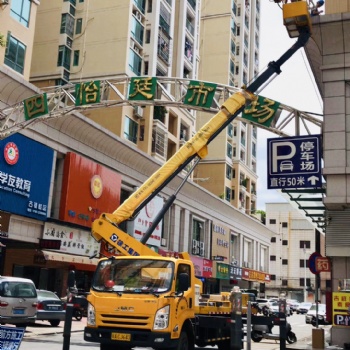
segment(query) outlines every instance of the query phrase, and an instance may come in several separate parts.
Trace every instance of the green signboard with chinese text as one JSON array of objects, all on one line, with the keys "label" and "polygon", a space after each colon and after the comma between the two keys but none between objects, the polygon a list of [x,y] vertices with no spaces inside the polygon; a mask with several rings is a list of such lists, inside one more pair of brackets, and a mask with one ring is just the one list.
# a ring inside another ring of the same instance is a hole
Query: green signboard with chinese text
[{"label": "green signboard with chinese text", "polygon": [[265,126],[266,127],[270,127],[272,122],[274,119],[276,112],[279,107],[280,103],[264,97],[262,96],[258,96],[258,99],[254,101],[248,106],[244,110],[242,114],[242,118],[246,119],[251,121]]},{"label": "green signboard with chinese text", "polygon": [[200,107],[210,108],[212,104],[214,98],[217,85],[218,84],[214,84],[205,82],[195,81],[190,81],[184,101],[184,104],[189,105]]},{"label": "green signboard with chinese text", "polygon": [[99,103],[101,98],[100,93],[100,81],[90,81],[92,82],[88,82],[77,84],[75,86],[75,95],[76,99],[75,104],[77,106],[87,105],[88,104]]},{"label": "green signboard with chinese text", "polygon": [[131,80],[129,90],[129,100],[137,100],[135,101],[142,100],[142,101],[149,100],[153,100],[156,98],[157,80],[155,77],[132,77]]},{"label": "green signboard with chinese text", "polygon": [[44,94],[38,95],[33,96],[23,101],[24,103],[24,109],[25,119],[26,121],[48,114],[48,109],[47,96],[45,92]]}]

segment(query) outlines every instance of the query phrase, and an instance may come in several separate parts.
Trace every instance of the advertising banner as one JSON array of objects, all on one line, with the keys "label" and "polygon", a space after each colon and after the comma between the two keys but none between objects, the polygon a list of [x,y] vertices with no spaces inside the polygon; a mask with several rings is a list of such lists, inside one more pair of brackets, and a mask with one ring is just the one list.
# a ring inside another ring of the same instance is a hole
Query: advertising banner
[{"label": "advertising banner", "polygon": [[[152,224],[153,221],[163,206],[164,200],[160,197],[156,196],[144,207],[133,221],[129,221],[127,225],[127,232],[139,241],[145,234],[147,230]],[[162,234],[162,219],[150,237],[147,241],[147,245],[151,245],[153,246],[160,247],[161,240]]]},{"label": "advertising banner", "polygon": [[11,213],[25,216],[40,220],[46,220],[48,215],[48,205],[54,154],[53,150],[46,146],[30,139],[20,134],[14,134],[0,141],[0,209]]},{"label": "advertising banner", "polygon": [[77,154],[73,153],[67,153],[64,163],[64,171],[62,189],[62,195],[60,209],[60,220],[88,227],[90,228],[93,221],[99,217],[103,212],[112,213],[117,209],[120,204],[121,175],[116,172]]}]

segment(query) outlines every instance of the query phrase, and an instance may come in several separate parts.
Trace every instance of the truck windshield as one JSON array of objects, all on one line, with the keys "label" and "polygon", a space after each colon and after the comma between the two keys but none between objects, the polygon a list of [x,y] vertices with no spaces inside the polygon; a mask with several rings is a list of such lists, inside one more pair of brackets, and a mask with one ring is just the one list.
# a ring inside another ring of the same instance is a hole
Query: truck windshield
[{"label": "truck windshield", "polygon": [[174,263],[172,262],[160,260],[149,260],[141,259],[137,260],[133,259],[128,260],[126,259],[108,259],[100,262],[95,272],[92,284],[92,288],[97,291],[131,293],[161,293],[169,291],[173,277]]}]

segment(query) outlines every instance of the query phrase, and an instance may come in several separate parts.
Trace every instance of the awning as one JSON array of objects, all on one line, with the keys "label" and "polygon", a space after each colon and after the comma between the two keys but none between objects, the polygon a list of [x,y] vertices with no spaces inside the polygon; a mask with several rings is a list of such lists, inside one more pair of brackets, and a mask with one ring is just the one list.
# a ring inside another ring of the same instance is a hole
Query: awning
[{"label": "awning", "polygon": [[46,261],[55,261],[59,262],[68,263],[75,266],[75,267],[78,271],[79,269],[93,271],[95,268],[99,260],[95,258],[91,259],[87,256],[74,255],[70,254],[61,253],[53,251],[45,250],[41,250],[43,254]]}]

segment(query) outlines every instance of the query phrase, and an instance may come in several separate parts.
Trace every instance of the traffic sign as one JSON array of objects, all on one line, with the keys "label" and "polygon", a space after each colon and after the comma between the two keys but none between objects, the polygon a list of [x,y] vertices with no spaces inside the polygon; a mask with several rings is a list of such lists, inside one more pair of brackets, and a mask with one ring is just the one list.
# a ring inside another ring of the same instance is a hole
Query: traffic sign
[{"label": "traffic sign", "polygon": [[321,163],[321,135],[308,135],[302,136],[267,139],[267,146],[268,174],[267,178],[268,182],[267,189],[306,188],[319,188],[322,186]]},{"label": "traffic sign", "polygon": [[321,254],[317,252],[315,252],[311,254],[308,261],[309,263],[309,267],[310,271],[314,274],[318,274],[320,272],[316,270],[316,259],[322,256],[321,255]]}]

